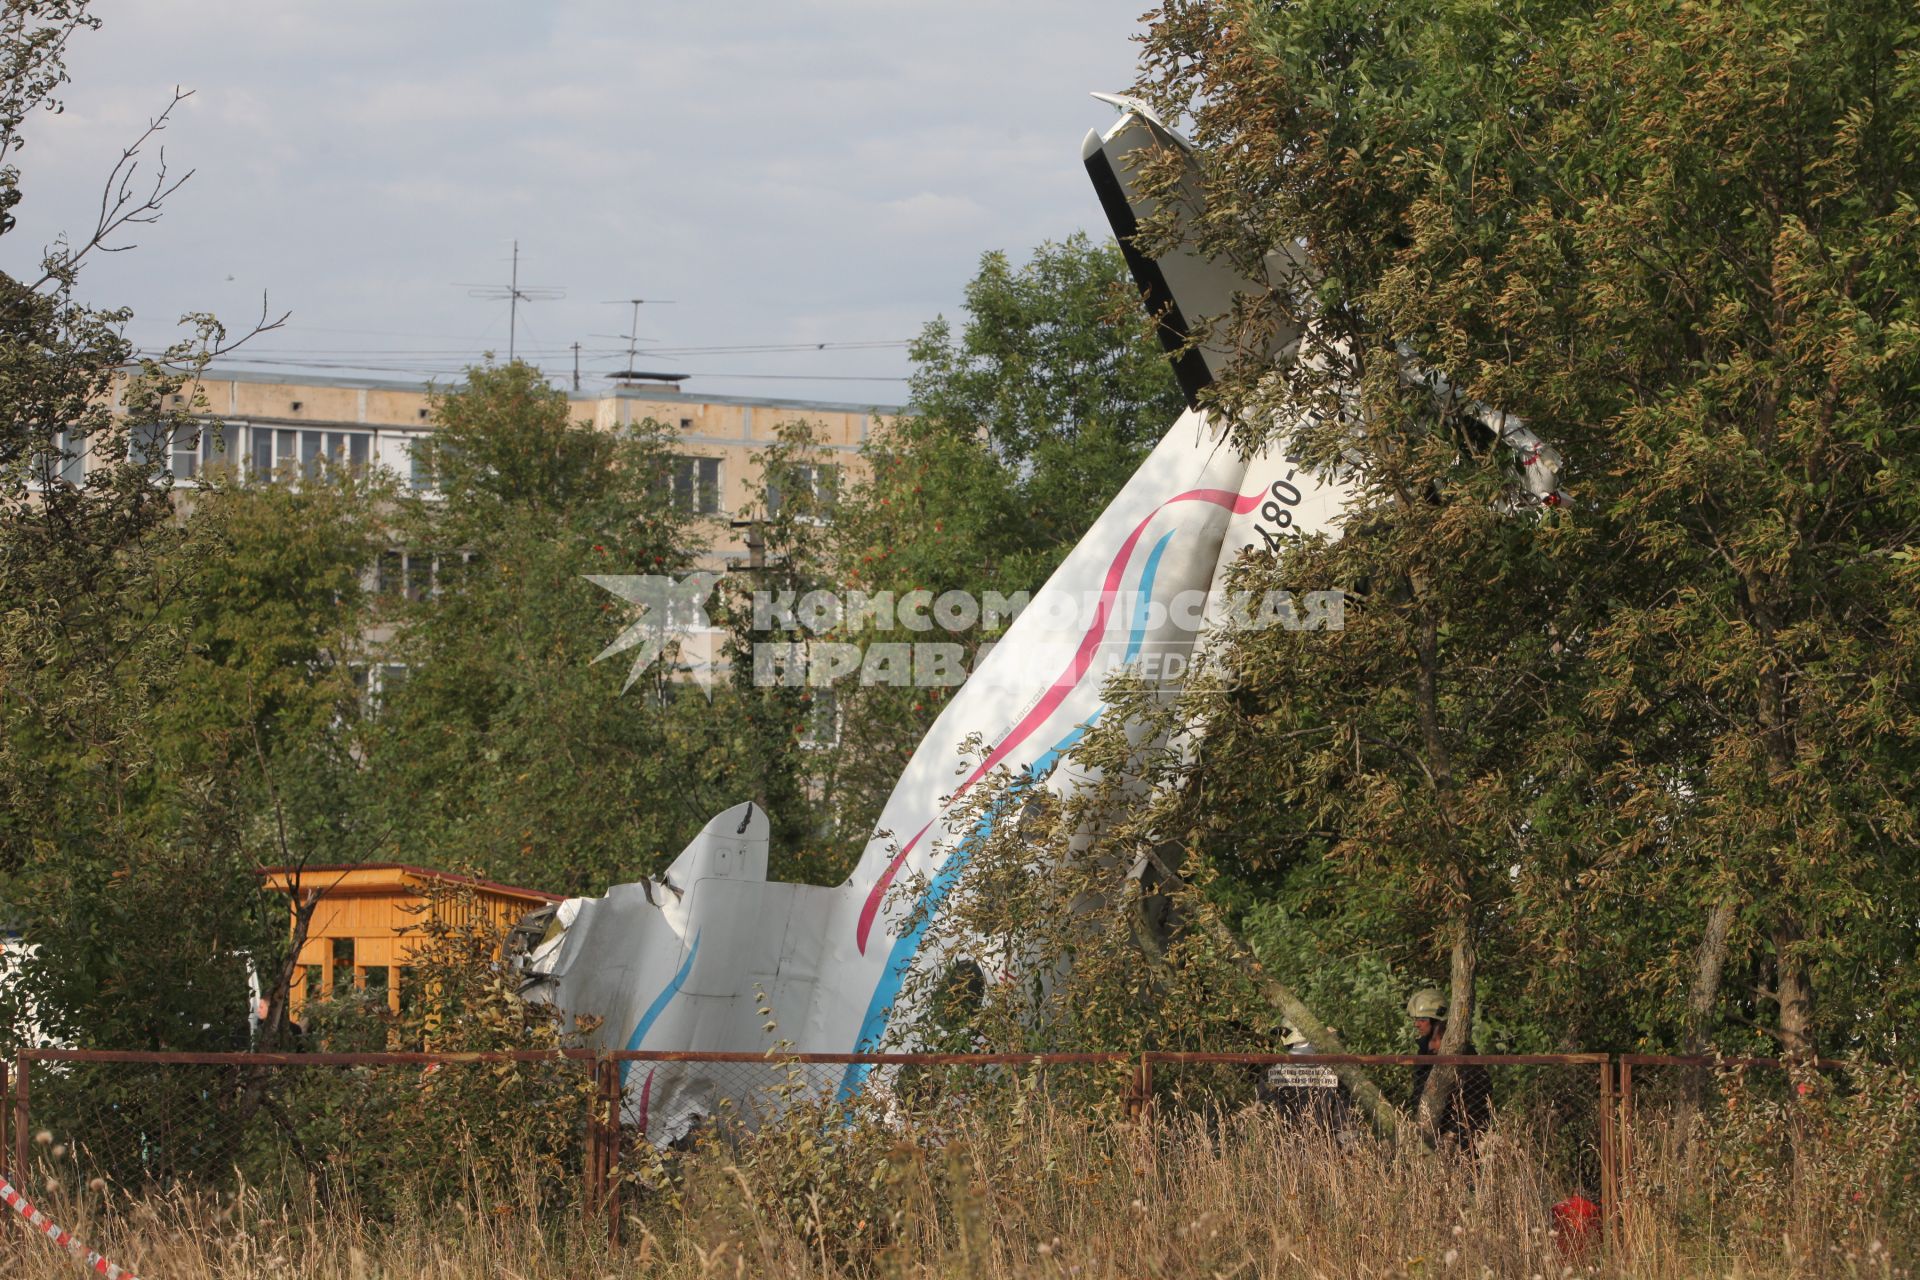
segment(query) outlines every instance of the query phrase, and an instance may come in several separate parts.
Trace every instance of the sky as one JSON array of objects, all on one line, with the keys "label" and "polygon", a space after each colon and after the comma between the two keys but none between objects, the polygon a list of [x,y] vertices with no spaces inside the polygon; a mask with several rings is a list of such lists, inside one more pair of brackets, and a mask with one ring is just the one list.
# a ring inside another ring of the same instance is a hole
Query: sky
[{"label": "sky", "polygon": [[[445,382],[486,351],[507,352],[508,303],[471,297],[471,285],[506,285],[517,238],[520,285],[564,289],[564,297],[521,304],[514,350],[570,383],[577,341],[586,391],[625,364],[633,310],[613,300],[640,298],[641,368],[693,374],[686,391],[897,405],[907,397],[905,342],[938,313],[953,317],[982,252],[999,248],[1019,259],[1039,243],[1106,226],[1078,158],[1081,138],[1114,117],[1089,91],[1123,89],[1133,78],[1142,0],[964,0],[734,0],[730,3],[592,0],[95,0],[103,29],[75,37],[63,114],[36,117],[27,129],[19,229],[0,241],[0,270],[26,272],[54,237],[89,231],[112,162],[179,86],[193,91],[162,138],[170,168],[195,173],[130,251],[92,260],[81,285],[89,302],[132,307],[136,342],[164,346],[182,313],[205,310],[243,327],[262,307],[293,313],[283,330],[257,338],[233,358],[255,366]],[[786,352],[699,351],[710,347],[891,343]]]}]

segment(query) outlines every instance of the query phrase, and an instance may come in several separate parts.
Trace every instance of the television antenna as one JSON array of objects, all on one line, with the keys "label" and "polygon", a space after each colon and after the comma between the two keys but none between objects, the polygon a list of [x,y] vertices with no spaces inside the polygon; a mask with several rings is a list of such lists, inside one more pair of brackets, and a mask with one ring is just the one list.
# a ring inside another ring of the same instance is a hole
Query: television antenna
[{"label": "television antenna", "polygon": [[[624,374],[629,377],[633,376],[637,368],[637,351],[639,341],[658,341],[651,338],[638,337],[638,321],[641,307],[645,305],[675,305],[673,300],[629,298],[603,301],[602,305],[618,305],[631,307],[632,313],[629,332],[617,335],[594,335],[620,339],[627,342],[627,364]],[[616,373],[614,377],[622,376]]]},{"label": "television antenna", "polygon": [[558,300],[566,297],[564,288],[537,286],[519,286],[518,281],[518,243],[516,238],[513,242],[510,281],[506,287],[494,285],[462,285],[468,289],[470,297],[491,301],[508,300],[510,305],[509,350],[509,364],[514,361],[517,332],[517,308],[520,302],[528,302]]}]

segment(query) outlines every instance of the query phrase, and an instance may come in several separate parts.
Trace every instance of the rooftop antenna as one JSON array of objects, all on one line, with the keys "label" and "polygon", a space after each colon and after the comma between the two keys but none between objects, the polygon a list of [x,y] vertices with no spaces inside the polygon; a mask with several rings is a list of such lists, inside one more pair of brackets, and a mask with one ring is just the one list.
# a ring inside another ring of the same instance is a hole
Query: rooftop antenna
[{"label": "rooftop antenna", "polygon": [[[621,335],[603,335],[623,339],[628,343],[627,352],[628,360],[624,375],[632,378],[637,368],[637,356],[638,342],[642,340],[638,335],[638,321],[640,309],[643,305],[675,305],[673,300],[630,298],[604,301],[602,305],[623,305],[633,308],[629,331]],[[623,374],[614,374],[617,379]],[[652,341],[656,340],[649,338],[643,340]]]},{"label": "rooftop antenna", "polygon": [[505,288],[495,285],[467,285],[470,297],[493,301],[508,300],[510,305],[509,364],[514,361],[517,333],[517,307],[520,301],[532,302],[563,299],[565,295],[564,288],[533,286],[521,287],[518,283],[518,243],[516,238],[513,243],[510,283]]}]

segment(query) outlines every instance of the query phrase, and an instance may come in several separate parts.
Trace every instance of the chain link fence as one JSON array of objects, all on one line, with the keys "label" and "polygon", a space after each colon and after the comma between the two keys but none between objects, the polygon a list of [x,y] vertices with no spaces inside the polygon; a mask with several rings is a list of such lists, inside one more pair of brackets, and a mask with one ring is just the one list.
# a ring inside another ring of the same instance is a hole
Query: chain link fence
[{"label": "chain link fence", "polygon": [[1247,1109],[1263,1109],[1291,1124],[1324,1131],[1336,1138],[1416,1136],[1442,1151],[1471,1159],[1490,1141],[1527,1150],[1544,1162],[1544,1176],[1571,1194],[1598,1200],[1606,1190],[1613,1150],[1603,1124],[1610,1059],[1605,1055],[1478,1055],[1442,1058],[1412,1055],[1212,1054],[1146,1054],[1154,1108],[1162,1113],[1209,1112],[1222,1118]]},{"label": "chain link fence", "polygon": [[715,1134],[735,1142],[800,1106],[837,1110],[850,1117],[903,1126],[936,1125],[943,1113],[1008,1104],[1102,1106],[1117,1114],[1124,1111],[1137,1074],[1136,1054],[795,1054],[772,1059],[756,1054],[667,1054],[617,1053],[609,1055],[621,1077],[623,1130],[657,1149],[683,1148]]},{"label": "chain link fence", "polygon": [[[1705,1138],[1738,1130],[1743,1151],[1796,1151],[1807,1130],[1850,1108],[1886,1104],[1832,1064],[1793,1072],[1770,1060],[1714,1061],[1635,1055],[1496,1055],[1445,1057],[1166,1052],[1020,1055],[785,1055],[565,1051],[479,1054],[151,1054],[39,1049],[7,1065],[0,1142],[12,1179],[30,1193],[136,1197],[162,1192],[338,1197],[375,1216],[422,1204],[510,1204],[530,1212],[580,1211],[618,1230],[622,1195],[643,1195],[675,1153],[710,1143],[746,1144],[781,1117],[818,1130],[861,1124],[933,1144],[962,1118],[1048,1108],[1145,1127],[1229,1123],[1251,1116],[1331,1136],[1417,1138],[1471,1166],[1499,1148],[1536,1164],[1542,1187],[1620,1223],[1633,1202],[1725,1192],[1731,1175],[1703,1154]],[[1835,1170],[1836,1195],[1857,1193],[1857,1175]]]},{"label": "chain link fence", "polygon": [[1636,1214],[1714,1218],[1727,1222],[1786,1222],[1805,1232],[1815,1223],[1870,1223],[1910,1199],[1920,1169],[1920,1084],[1896,1069],[1828,1060],[1788,1063],[1775,1059],[1620,1055],[1616,1069],[1619,1075],[1622,1227],[1632,1232]]},{"label": "chain link fence", "polygon": [[9,1164],[28,1189],[55,1190],[85,1187],[100,1193],[137,1196],[179,1190],[220,1195],[243,1185],[258,1193],[348,1198],[372,1212],[388,1211],[399,1194],[427,1200],[513,1190],[518,1198],[551,1208],[573,1201],[582,1182],[596,1082],[593,1061],[554,1055],[155,1055],[42,1051],[21,1056],[12,1067],[7,1114]]}]

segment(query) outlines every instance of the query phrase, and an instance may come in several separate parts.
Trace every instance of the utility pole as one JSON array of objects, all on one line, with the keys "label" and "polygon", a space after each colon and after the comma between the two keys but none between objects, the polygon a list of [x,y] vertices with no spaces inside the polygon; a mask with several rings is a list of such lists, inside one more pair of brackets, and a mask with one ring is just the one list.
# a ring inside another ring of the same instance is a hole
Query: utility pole
[{"label": "utility pole", "polygon": [[577,340],[570,345],[573,355],[573,365],[572,388],[577,394],[581,389],[580,356],[581,344]]}]

